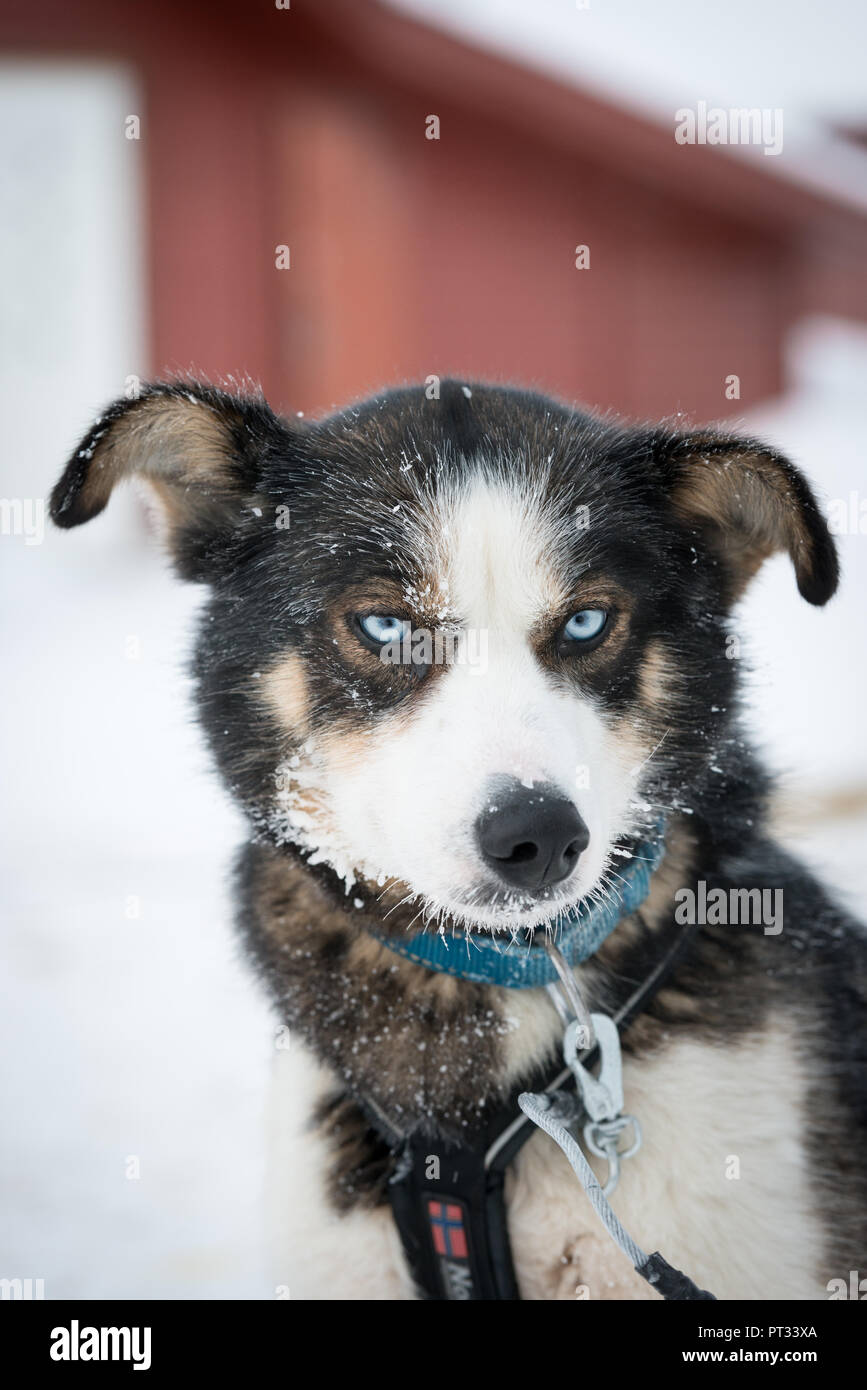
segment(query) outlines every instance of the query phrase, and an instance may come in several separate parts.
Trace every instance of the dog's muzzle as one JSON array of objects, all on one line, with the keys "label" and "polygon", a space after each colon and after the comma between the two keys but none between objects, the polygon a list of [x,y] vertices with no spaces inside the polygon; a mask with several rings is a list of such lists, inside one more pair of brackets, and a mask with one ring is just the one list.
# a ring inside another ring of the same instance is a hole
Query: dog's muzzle
[{"label": "dog's muzzle", "polygon": [[529,788],[516,781],[501,782],[489,800],[489,804],[477,819],[475,827],[476,837],[484,861],[508,886],[534,891],[561,883],[572,874],[589,842],[589,832],[573,803],[562,796],[556,788],[546,785]]}]

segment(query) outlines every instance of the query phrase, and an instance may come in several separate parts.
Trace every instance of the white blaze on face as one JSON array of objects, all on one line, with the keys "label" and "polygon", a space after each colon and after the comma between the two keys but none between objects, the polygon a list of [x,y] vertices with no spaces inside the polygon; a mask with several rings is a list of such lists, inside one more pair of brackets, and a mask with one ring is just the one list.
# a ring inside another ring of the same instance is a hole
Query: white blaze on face
[{"label": "white blaze on face", "polygon": [[[501,481],[475,477],[463,493],[442,503],[431,521],[431,548],[451,620],[486,636],[486,661],[480,665],[457,663],[428,677],[436,684],[416,701],[411,712],[387,716],[372,729],[361,756],[355,739],[351,755],[342,753],[339,739],[314,753],[309,774],[326,792],[335,824],[321,853],[343,873],[348,863],[364,877],[399,879],[434,913],[443,911],[477,926],[524,925],[550,920],[595,887],[609,860],[612,843],[629,828],[629,807],[637,749],[614,738],[591,700],[560,684],[539,662],[531,646],[531,632],[540,621],[561,610],[567,595],[557,573],[556,532],[537,503]],[[496,802],[496,787],[506,779],[551,786],[575,804],[591,837],[574,873],[539,903],[499,882],[481,857],[475,834],[476,817]]]}]

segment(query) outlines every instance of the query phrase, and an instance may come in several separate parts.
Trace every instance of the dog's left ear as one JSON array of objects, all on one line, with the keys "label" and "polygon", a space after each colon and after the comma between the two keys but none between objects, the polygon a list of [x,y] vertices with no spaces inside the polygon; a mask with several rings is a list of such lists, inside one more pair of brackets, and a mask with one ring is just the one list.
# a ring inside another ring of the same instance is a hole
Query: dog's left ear
[{"label": "dog's left ear", "polygon": [[184,579],[209,580],[245,515],[249,518],[268,451],[289,440],[289,430],[260,398],[237,395],[190,380],[148,385],[135,398],[118,400],[105,411],[72,455],[50,498],[50,515],[57,525],[67,529],[88,521],[103,511],[116,484],[125,477],[142,477],[156,496],[167,524],[169,544],[175,566]]},{"label": "dog's left ear", "polygon": [[726,565],[730,576],[730,601],[739,597],[764,560],[778,551],[787,551],[792,561],[800,594],[813,605],[824,605],[837,589],[839,569],[835,545],[810,487],[799,470],[783,455],[755,440],[709,431],[679,434],[657,431],[651,436],[651,451],[664,480],[671,507],[681,522],[700,528]]}]

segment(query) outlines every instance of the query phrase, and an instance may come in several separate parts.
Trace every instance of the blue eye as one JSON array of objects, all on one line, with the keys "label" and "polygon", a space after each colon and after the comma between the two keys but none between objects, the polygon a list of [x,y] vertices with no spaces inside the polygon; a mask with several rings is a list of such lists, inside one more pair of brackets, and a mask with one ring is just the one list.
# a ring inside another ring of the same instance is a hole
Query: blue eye
[{"label": "blue eye", "polygon": [[371,641],[377,644],[385,645],[395,641],[400,641],[410,628],[409,622],[391,615],[368,614],[357,617],[358,624],[363,634]]},{"label": "blue eye", "polygon": [[605,610],[594,608],[587,608],[576,613],[568,620],[563,629],[563,635],[567,641],[579,643],[587,642],[600,635],[605,627],[608,615]]}]

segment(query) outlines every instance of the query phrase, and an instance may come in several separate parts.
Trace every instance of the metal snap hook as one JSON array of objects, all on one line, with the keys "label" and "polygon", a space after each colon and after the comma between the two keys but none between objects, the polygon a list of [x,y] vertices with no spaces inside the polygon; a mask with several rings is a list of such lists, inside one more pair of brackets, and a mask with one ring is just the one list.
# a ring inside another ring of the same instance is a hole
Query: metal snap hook
[{"label": "metal snap hook", "polygon": [[[608,1179],[602,1190],[606,1197],[610,1196],[618,1185],[622,1160],[634,1156],[640,1149],[642,1142],[641,1127],[636,1117],[626,1114],[622,1114],[610,1119],[589,1121],[583,1128],[583,1136],[586,1147],[594,1154],[607,1160],[609,1166]],[[620,1136],[629,1125],[633,1125],[634,1137],[633,1142],[628,1148],[621,1150],[619,1146]]]}]

